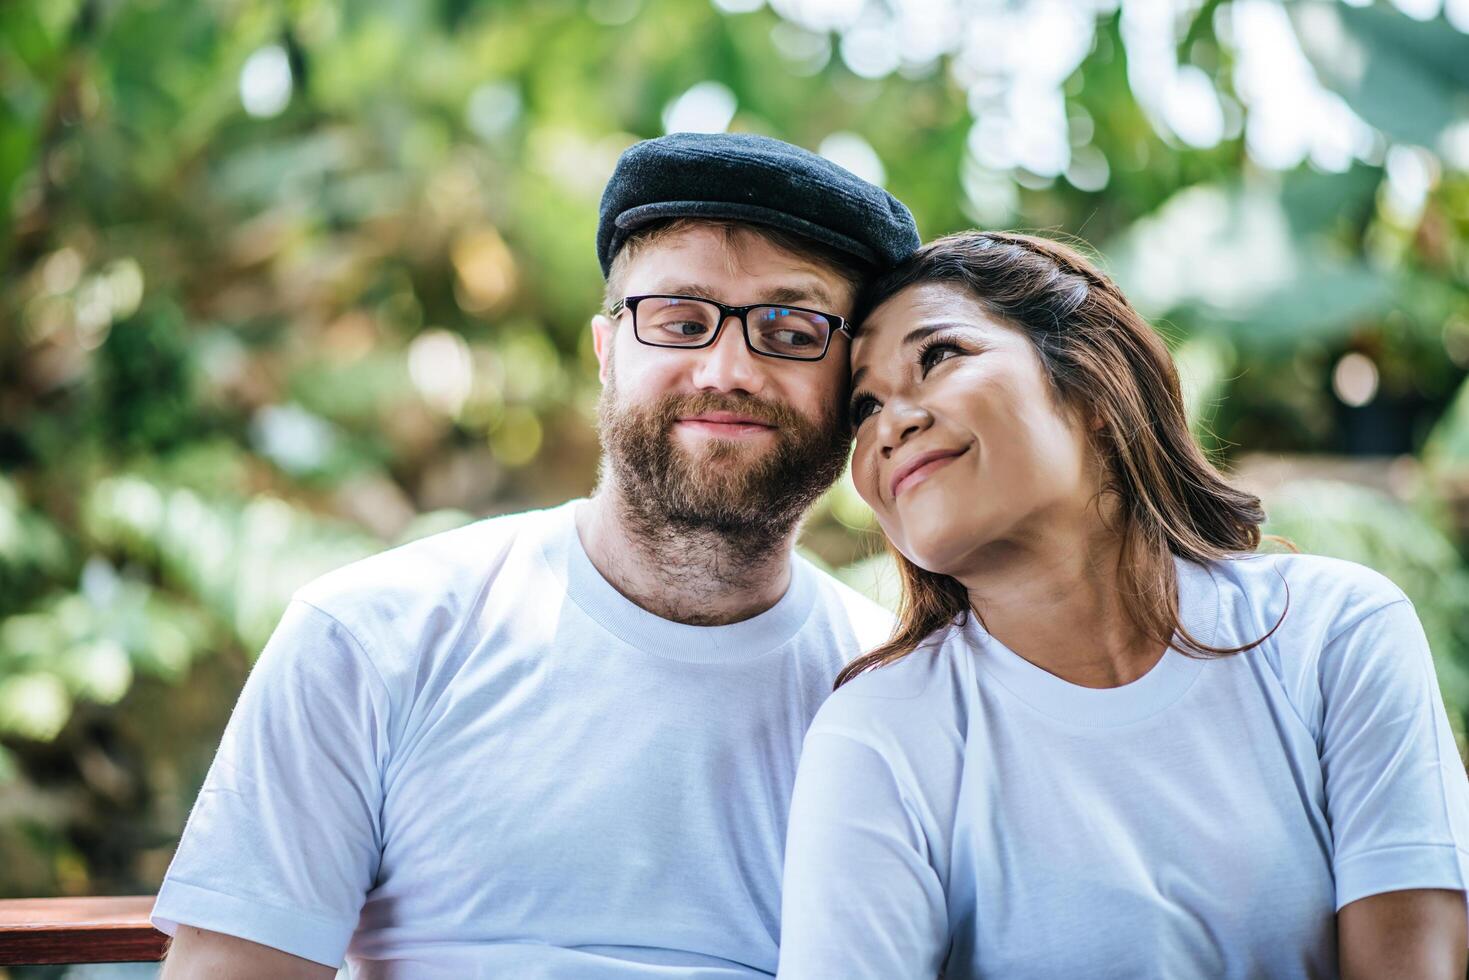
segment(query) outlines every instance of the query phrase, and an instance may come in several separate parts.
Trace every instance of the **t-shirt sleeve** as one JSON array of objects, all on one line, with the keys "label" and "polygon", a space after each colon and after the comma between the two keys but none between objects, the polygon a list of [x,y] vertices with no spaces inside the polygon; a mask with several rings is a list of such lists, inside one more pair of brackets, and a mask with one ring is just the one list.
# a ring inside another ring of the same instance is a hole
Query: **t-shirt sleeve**
[{"label": "t-shirt sleeve", "polygon": [[1371,895],[1406,889],[1465,889],[1469,879],[1469,781],[1452,736],[1425,635],[1411,603],[1403,598],[1370,612],[1326,644],[1319,665],[1322,701],[1321,758],[1334,851],[1337,908]]},{"label": "t-shirt sleeve", "polygon": [[813,730],[807,737],[794,790],[786,850],[778,976],[783,980],[891,980],[896,977],[936,977],[948,947],[946,902],[940,878],[928,860],[925,837],[890,766],[877,750],[846,735]]},{"label": "t-shirt sleeve", "polygon": [[153,925],[172,936],[180,923],[243,938],[333,967],[341,965],[367,892],[377,874],[380,852],[381,774],[386,757],[388,693],[381,676],[351,633],[327,614],[299,600],[292,603],[251,671],[190,816],[152,912]]}]

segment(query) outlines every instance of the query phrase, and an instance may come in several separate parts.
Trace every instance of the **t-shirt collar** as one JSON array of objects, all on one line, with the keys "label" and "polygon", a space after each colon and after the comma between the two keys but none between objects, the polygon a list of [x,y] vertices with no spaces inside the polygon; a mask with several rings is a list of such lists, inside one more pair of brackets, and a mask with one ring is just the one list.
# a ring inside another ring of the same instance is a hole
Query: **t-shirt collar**
[{"label": "t-shirt collar", "polygon": [[791,555],[791,579],[785,594],[771,608],[749,619],[721,626],[695,626],[664,619],[640,607],[614,588],[590,561],[577,531],[574,512],[586,501],[578,499],[545,512],[549,523],[542,544],[542,554],[549,567],[566,585],[568,596],[586,615],[629,646],[667,658],[698,663],[743,661],[767,654],[789,642],[809,619],[816,597],[813,569],[796,555]]},{"label": "t-shirt collar", "polygon": [[[982,684],[988,677],[1035,710],[1055,720],[1082,727],[1114,727],[1140,721],[1165,709],[1183,696],[1207,661],[1169,648],[1145,675],[1121,687],[1098,689],[1073,684],[1025,660],[987,632],[974,615],[968,615],[962,633],[975,651]],[[1199,643],[1214,644],[1219,616],[1220,595],[1217,582],[1208,567],[1175,557],[1179,596],[1180,620],[1185,630]]]}]

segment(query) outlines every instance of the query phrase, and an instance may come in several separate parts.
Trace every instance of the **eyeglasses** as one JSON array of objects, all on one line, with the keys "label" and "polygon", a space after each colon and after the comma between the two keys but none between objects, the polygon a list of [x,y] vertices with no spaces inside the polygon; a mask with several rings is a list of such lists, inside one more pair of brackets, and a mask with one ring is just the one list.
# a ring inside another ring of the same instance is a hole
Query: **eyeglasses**
[{"label": "eyeglasses", "polygon": [[614,305],[609,313],[616,318],[625,309],[632,312],[635,338],[642,344],[659,347],[697,349],[714,345],[725,321],[732,317],[740,321],[747,347],[757,355],[815,362],[827,354],[832,335],[839,332],[851,336],[851,329],[843,316],[798,307],[770,304],[731,306],[707,299],[675,295],[640,295],[627,297]]}]

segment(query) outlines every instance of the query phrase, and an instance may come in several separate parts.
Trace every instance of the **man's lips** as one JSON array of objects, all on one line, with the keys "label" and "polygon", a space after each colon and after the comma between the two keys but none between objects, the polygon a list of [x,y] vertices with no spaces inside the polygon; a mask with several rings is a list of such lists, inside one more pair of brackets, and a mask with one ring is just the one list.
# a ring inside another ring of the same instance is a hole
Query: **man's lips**
[{"label": "man's lips", "polygon": [[717,411],[704,413],[679,419],[676,424],[709,434],[727,437],[757,434],[762,432],[773,431],[775,427],[754,417],[726,411]]},{"label": "man's lips", "polygon": [[968,451],[968,447],[960,449],[933,450],[918,454],[905,462],[894,472],[890,481],[890,494],[894,499],[904,490]]}]

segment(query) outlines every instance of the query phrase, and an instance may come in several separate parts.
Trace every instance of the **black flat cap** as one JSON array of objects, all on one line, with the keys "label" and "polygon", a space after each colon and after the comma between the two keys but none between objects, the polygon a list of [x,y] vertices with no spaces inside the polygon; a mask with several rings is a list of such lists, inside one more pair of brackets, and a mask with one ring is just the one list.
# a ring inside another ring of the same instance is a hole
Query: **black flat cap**
[{"label": "black flat cap", "polygon": [[677,133],[636,143],[622,154],[602,196],[597,241],[598,254],[604,277],[609,273],[613,257],[631,233],[650,223],[676,217],[730,219],[770,225],[822,242],[881,270],[896,264],[917,249],[921,242],[910,210],[890,194],[821,156],[782,141],[753,134]]}]

